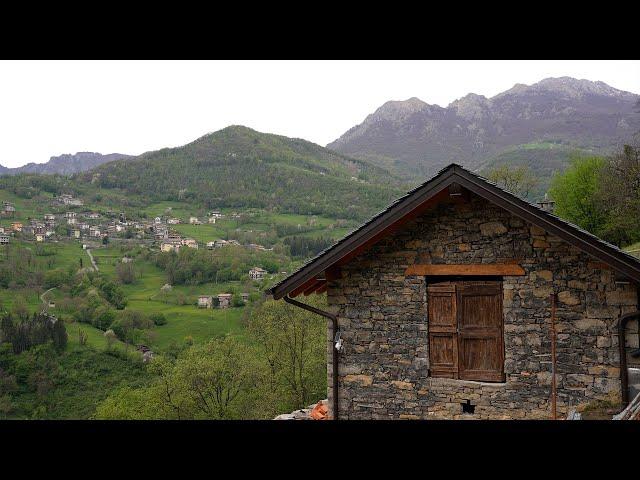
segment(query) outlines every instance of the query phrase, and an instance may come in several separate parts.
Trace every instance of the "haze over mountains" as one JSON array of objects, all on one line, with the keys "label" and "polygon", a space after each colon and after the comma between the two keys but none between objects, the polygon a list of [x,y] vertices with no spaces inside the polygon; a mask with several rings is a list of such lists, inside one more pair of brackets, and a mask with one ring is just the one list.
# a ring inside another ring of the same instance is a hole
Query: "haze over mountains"
[{"label": "haze over mountains", "polygon": [[[616,89],[604,83],[562,77],[545,79],[530,86],[519,84],[491,98],[471,93],[444,107],[428,104],[415,97],[404,101],[389,101],[325,148],[304,140],[262,133],[240,126],[232,126],[208,135],[182,147],[161,149],[134,157],[117,153],[105,155],[88,152],[57,156],[42,164],[31,163],[17,168],[0,167],[0,174],[35,173],[71,175],[91,171],[83,177],[105,187],[118,187],[136,193],[168,198],[192,195],[213,203],[223,200],[230,205],[272,205],[283,201],[291,211],[295,202],[306,203],[304,211],[326,211],[330,201],[337,202],[343,214],[360,217],[364,212],[358,202],[377,206],[379,202],[374,200],[379,185],[386,191],[380,198],[390,198],[389,193],[426,179],[451,162],[459,163],[481,173],[491,166],[505,163],[528,165],[541,180],[539,194],[544,192],[554,171],[563,170],[574,153],[606,153],[640,136],[640,95]],[[320,198],[329,191],[345,197],[324,200]],[[355,184],[359,194],[348,193]]]},{"label": "haze over mountains", "polygon": [[107,162],[118,160],[134,158],[132,156],[123,154],[115,153],[105,155],[93,152],[79,152],[75,154],[65,154],[58,156],[52,156],[48,162],[44,163],[31,163],[15,168],[8,168],[0,165],[0,174],[38,173],[39,174],[57,174],[68,175],[88,170]]},{"label": "haze over mountains", "polygon": [[424,179],[453,161],[477,170],[499,163],[526,163],[541,176],[549,178],[553,170],[564,168],[573,151],[605,153],[629,140],[640,131],[640,95],[615,89],[604,83],[562,77],[548,78],[529,86],[520,84],[491,98],[471,93],[449,104],[446,108],[428,104],[415,97],[407,100],[387,102],[335,141],[326,146],[330,149],[371,162],[411,179]]}]

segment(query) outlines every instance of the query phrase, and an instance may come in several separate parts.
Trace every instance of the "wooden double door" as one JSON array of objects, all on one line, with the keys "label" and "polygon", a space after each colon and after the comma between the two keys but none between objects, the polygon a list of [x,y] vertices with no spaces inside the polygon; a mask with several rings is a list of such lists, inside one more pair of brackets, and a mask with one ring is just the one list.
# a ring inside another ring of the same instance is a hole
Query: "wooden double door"
[{"label": "wooden double door", "polygon": [[505,381],[504,368],[504,348],[502,298],[502,281],[475,281],[463,280],[432,282],[428,283],[428,312],[429,353],[430,359],[430,376],[437,377],[494,382]]}]

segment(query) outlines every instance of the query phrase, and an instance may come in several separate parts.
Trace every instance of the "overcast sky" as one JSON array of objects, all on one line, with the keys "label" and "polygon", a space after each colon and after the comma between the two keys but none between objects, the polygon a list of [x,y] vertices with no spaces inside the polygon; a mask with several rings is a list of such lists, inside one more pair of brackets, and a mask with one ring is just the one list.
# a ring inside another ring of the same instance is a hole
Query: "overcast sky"
[{"label": "overcast sky", "polygon": [[532,84],[546,77],[569,76],[603,81],[616,88],[640,94],[640,61],[0,61],[0,165],[15,167],[30,162],[46,162],[50,156],[81,151],[136,154],[167,147],[183,145],[203,135],[233,124],[240,124],[265,132],[303,138],[325,146],[388,100],[403,100],[415,96],[429,103],[443,106],[471,92],[490,97],[519,83]]}]

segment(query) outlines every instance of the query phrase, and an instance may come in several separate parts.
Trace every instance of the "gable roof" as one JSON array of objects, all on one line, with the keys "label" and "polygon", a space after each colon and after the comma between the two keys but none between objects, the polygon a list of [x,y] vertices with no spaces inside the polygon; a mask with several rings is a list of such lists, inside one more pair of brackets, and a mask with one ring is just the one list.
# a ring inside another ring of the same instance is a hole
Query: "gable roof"
[{"label": "gable roof", "polygon": [[457,184],[519,217],[538,226],[586,252],[635,282],[640,284],[640,260],[615,246],[537,206],[523,200],[499,187],[494,183],[456,164],[451,164],[440,171],[429,180],[413,189],[336,243],[307,262],[296,271],[266,291],[276,299],[287,295],[295,296],[301,293],[309,294],[315,291],[323,291],[333,268],[348,260],[423,211],[439,199],[450,185]]}]

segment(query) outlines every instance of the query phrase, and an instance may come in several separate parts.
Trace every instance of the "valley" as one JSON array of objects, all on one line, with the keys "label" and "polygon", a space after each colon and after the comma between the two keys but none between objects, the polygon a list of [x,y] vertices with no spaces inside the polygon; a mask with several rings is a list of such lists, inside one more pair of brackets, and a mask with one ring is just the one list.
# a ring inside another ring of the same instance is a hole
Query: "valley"
[{"label": "valley", "polygon": [[[327,214],[302,214],[244,205],[233,207],[208,208],[192,198],[177,200],[150,198],[118,188],[99,187],[73,177],[20,175],[2,178],[0,234],[4,239],[0,254],[0,310],[20,320],[44,310],[64,323],[69,341],[65,352],[30,358],[32,349],[15,358],[0,359],[0,374],[18,367],[11,362],[28,362],[29,375],[6,395],[0,390],[0,418],[91,418],[99,404],[120,388],[150,385],[158,377],[146,367],[143,352],[149,350],[154,357],[177,357],[191,348],[231,335],[256,350],[256,339],[247,333],[250,312],[262,305],[265,289],[357,226],[359,220]],[[55,374],[32,387],[28,378],[55,365]],[[259,278],[250,278],[254,268]],[[81,364],[83,372],[73,372]]]}]

